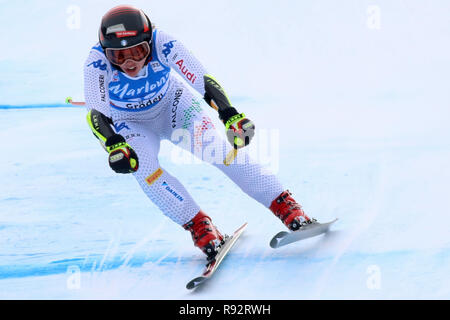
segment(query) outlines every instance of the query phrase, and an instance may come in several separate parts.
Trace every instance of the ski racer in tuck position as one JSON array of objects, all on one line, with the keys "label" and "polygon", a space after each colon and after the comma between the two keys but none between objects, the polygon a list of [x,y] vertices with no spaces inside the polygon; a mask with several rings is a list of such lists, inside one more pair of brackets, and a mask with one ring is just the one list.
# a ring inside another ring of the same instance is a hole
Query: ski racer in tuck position
[{"label": "ski racer in tuck position", "polygon": [[[275,175],[268,173],[258,164],[250,160],[246,150],[241,148],[251,143],[255,127],[254,123],[233,107],[224,90],[179,40],[154,27],[148,17],[142,10],[129,6],[119,6],[111,9],[102,18],[99,33],[99,41],[91,50],[84,67],[84,87],[87,110],[87,120],[91,129],[108,153],[109,166],[117,173],[132,173],[147,196],[165,215],[191,233],[194,244],[204,252],[210,261],[214,258],[224,237],[212,223],[211,218],[203,211],[181,183],[158,163],[159,144],[162,139],[170,140],[175,130],[183,129],[190,134],[190,145],[180,144],[183,148],[209,162],[222,171],[247,194],[273,212],[293,232],[314,221],[307,216],[289,191],[285,189]],[[224,125],[228,142],[219,135],[208,116],[202,109],[199,101],[190,90],[189,86],[201,94],[208,105],[215,109]],[[225,155],[234,150],[241,150],[239,155],[244,161],[234,161],[228,165],[220,161],[212,161],[201,155],[206,148]],[[171,72],[173,68],[185,81],[180,81]]]}]

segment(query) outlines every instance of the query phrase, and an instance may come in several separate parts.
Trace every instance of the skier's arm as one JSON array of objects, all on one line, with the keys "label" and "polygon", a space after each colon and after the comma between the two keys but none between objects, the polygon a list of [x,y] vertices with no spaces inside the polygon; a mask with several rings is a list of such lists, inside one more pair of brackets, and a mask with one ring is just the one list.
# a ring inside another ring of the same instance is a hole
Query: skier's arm
[{"label": "skier's arm", "polygon": [[190,85],[203,96],[205,101],[218,112],[219,116],[226,128],[227,137],[231,144],[237,149],[245,146],[249,144],[254,134],[255,127],[252,121],[246,118],[244,114],[237,111],[232,105],[224,90],[220,85],[206,70],[194,55],[187,50],[187,49],[180,41],[161,31],[158,31],[156,42],[157,53],[163,63],[176,71]]},{"label": "skier's arm", "polygon": [[108,160],[111,169],[118,173],[131,173],[138,170],[138,159],[137,155],[122,135],[116,133],[111,126],[112,122],[110,118],[108,118],[103,114],[95,109],[90,109],[87,115],[87,121],[93,133],[101,143],[105,150],[109,153]]},{"label": "skier's arm", "polygon": [[86,102],[86,106],[87,110],[95,109],[107,117],[110,117],[110,111],[107,78],[108,80],[108,73],[111,73],[110,65],[105,56],[93,48],[84,64],[84,94]]},{"label": "skier's arm", "polygon": [[108,160],[110,166],[116,173],[130,173],[138,170],[138,159],[136,153],[126,142],[124,137],[114,131],[111,118],[106,115],[109,111],[107,89],[107,80],[108,64],[103,56],[92,50],[85,64],[84,79],[86,106],[88,110],[87,119],[88,124],[94,135],[98,139],[105,150],[109,153]]},{"label": "skier's arm", "polygon": [[255,126],[253,122],[245,117],[244,113],[239,113],[231,104],[230,100],[221,86],[212,76],[206,74],[204,77],[205,92],[204,97],[205,101],[213,108],[218,111],[219,117],[225,125],[227,137],[229,141],[233,146],[236,149],[243,147],[249,144],[254,135]]},{"label": "skier's arm", "polygon": [[204,99],[211,107],[218,111],[219,117],[224,123],[231,117],[239,114],[236,109],[232,106],[230,101],[224,90],[214,77],[210,75],[206,74],[203,76],[204,80],[204,84],[205,88]]},{"label": "skier's arm", "polygon": [[116,134],[114,130],[111,126],[112,124],[112,120],[104,115],[104,114],[95,109],[89,109],[87,116],[87,121],[90,128],[95,136],[100,142],[105,149],[106,150],[105,144],[107,140]]}]

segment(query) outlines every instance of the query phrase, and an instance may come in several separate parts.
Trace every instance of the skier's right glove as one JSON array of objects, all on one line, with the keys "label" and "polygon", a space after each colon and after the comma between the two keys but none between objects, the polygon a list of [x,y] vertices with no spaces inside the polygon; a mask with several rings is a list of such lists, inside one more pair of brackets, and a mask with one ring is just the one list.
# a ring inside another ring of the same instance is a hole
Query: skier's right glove
[{"label": "skier's right glove", "polygon": [[122,174],[137,172],[139,165],[138,158],[136,152],[132,149],[130,145],[126,143],[124,137],[118,134],[114,134],[106,140],[105,145],[109,155],[108,159],[111,169],[118,173],[124,173]]}]

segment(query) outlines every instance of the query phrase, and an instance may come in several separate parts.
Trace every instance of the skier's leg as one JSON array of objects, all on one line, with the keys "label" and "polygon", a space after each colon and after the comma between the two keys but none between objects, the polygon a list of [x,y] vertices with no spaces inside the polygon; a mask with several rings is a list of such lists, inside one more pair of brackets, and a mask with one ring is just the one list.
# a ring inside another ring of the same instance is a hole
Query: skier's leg
[{"label": "skier's leg", "polygon": [[[268,208],[283,222],[285,226],[294,231],[299,229],[302,225],[312,221],[305,213],[300,206],[295,200],[289,190],[284,189],[280,181],[269,169],[262,166],[250,158],[246,149],[240,149],[236,158],[229,166],[221,162],[215,161],[213,164],[221,170],[245,192],[263,205]],[[216,134],[216,139],[218,139],[217,148],[223,147],[223,152],[228,152],[232,148],[227,141],[223,140]]]},{"label": "skier's leg", "polygon": [[158,160],[158,156],[160,145],[160,138],[148,128],[149,124],[144,122],[121,121],[115,126],[122,129],[118,133],[124,136],[127,142],[135,151],[138,156],[139,164],[139,170],[133,174],[144,192],[153,203],[168,217],[176,223],[182,226],[193,218],[200,210],[198,206],[180,182],[163,168],[161,168]]},{"label": "skier's leg", "polygon": [[[296,230],[306,221],[311,221],[291,196],[290,192],[284,189],[278,178],[266,168],[251,159],[246,149],[240,149],[236,159],[229,165],[224,164],[224,159],[234,148],[224,139],[219,134],[208,115],[202,110],[199,100],[188,90],[179,84],[176,112],[172,112],[171,124],[171,140],[175,143],[181,141],[178,145],[189,151],[202,160],[211,164],[218,168],[223,172],[248,195],[272,211],[276,216],[280,218],[289,229]],[[181,136],[179,130],[184,134],[185,138]]]},{"label": "skier's leg", "polygon": [[[213,259],[216,253],[217,245],[222,242],[223,236],[213,224],[210,217],[201,210],[194,202],[191,197],[178,181],[177,182],[175,191],[180,193],[184,197],[188,199],[190,203],[195,204],[188,208],[196,208],[188,213],[183,215],[183,219],[178,219],[177,222],[182,225],[184,229],[190,231],[195,245],[199,248],[207,255],[208,259]],[[166,104],[164,109],[157,119],[152,120],[147,126],[155,129],[161,138],[170,139],[172,131],[176,129],[178,123],[182,127],[190,122],[192,115],[181,107],[178,113],[178,106],[182,101],[181,96],[189,90],[184,87],[176,80],[172,78],[172,83],[167,93],[164,103]],[[143,189],[148,188],[145,184],[145,179],[140,178]],[[181,118],[176,116],[182,114]],[[145,173],[144,177],[149,173]],[[157,167],[155,164],[153,167]]]}]

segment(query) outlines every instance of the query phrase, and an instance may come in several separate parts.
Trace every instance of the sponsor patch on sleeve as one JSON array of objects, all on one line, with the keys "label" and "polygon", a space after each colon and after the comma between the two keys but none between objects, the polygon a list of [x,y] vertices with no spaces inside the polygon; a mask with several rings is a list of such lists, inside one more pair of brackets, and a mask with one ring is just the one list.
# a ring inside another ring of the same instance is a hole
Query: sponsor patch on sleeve
[{"label": "sponsor patch on sleeve", "polygon": [[163,170],[160,168],[159,168],[149,176],[146,179],[146,181],[148,185],[152,185],[163,173]]}]

